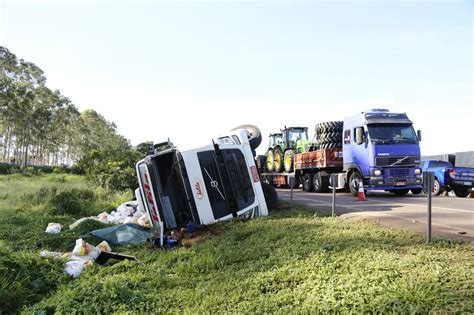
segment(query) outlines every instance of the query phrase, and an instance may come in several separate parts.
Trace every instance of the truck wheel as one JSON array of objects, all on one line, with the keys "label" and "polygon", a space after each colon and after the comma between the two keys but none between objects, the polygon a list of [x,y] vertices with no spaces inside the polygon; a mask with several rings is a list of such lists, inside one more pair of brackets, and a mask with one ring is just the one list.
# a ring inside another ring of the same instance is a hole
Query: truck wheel
[{"label": "truck wheel", "polygon": [[294,150],[290,150],[292,149],[288,150],[284,153],[284,166],[285,172],[289,173],[293,170],[293,166]]},{"label": "truck wheel", "polygon": [[284,162],[283,160],[284,158],[281,148],[278,147],[274,149],[274,171],[278,173],[282,171]]},{"label": "truck wheel", "polygon": [[313,178],[313,185],[314,191],[318,193],[327,192],[329,188],[329,177],[327,176],[321,176],[321,174],[320,173],[316,173]]},{"label": "truck wheel", "polygon": [[357,171],[353,171],[351,175],[349,181],[349,187],[350,191],[353,196],[357,196],[358,195],[359,183],[360,182],[363,180],[361,175]]},{"label": "truck wheel", "polygon": [[398,189],[396,190],[392,190],[393,193],[398,196],[404,196],[404,195],[408,194],[409,190],[410,189]]},{"label": "truck wheel", "polygon": [[267,173],[268,172],[273,172],[274,168],[274,155],[272,150],[271,149],[267,152],[266,156],[266,160],[265,165]]},{"label": "truck wheel", "polygon": [[302,177],[302,189],[306,192],[311,192],[313,187],[313,179],[311,174],[304,174]]},{"label": "truck wheel", "polygon": [[270,185],[266,183],[262,183],[262,188],[265,199],[265,201],[267,205],[268,210],[274,210],[277,208],[278,204],[278,196],[275,189]]},{"label": "truck wheel", "polygon": [[464,198],[468,196],[470,193],[469,189],[465,188],[455,188],[454,191],[455,195],[460,198]]},{"label": "truck wheel", "polygon": [[261,143],[262,141],[262,137],[261,132],[259,128],[253,125],[248,124],[246,125],[241,125],[236,127],[230,130],[232,131],[240,129],[244,129],[248,131],[248,138],[250,146],[252,150],[256,150]]},{"label": "truck wheel", "polygon": [[418,189],[411,189],[411,193],[415,195],[419,195],[422,191],[422,189],[420,188],[416,188]]}]

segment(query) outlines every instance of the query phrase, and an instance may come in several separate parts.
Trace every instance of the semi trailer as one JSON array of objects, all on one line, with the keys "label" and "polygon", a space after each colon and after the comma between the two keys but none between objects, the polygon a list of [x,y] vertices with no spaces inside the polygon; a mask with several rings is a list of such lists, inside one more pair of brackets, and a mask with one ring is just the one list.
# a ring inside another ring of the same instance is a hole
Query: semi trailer
[{"label": "semi trailer", "polygon": [[345,118],[344,121],[326,122],[316,125],[315,136],[308,149],[294,155],[293,172],[263,172],[262,177],[265,182],[279,186],[289,185],[291,176],[295,178],[293,183],[297,186],[301,185],[303,190],[321,192],[329,191],[329,179],[331,174],[338,174],[339,182],[343,181],[347,190],[356,196],[361,181],[365,190],[382,190],[392,192],[398,195],[404,195],[411,191],[416,194],[422,192],[422,176],[420,152],[421,131],[415,132],[412,122],[405,113],[395,113],[385,109],[372,109]]}]

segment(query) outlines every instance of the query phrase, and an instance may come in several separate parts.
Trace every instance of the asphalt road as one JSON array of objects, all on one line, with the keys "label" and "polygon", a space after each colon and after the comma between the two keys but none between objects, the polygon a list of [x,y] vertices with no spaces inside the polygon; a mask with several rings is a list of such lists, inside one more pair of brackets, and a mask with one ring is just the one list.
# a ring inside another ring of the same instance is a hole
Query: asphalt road
[{"label": "asphalt road", "polygon": [[[340,192],[336,193],[336,215],[357,219],[368,219],[375,220],[387,225],[408,228],[426,234],[427,224],[427,196],[409,194],[401,198],[388,192],[368,192],[366,201],[357,201],[351,194]],[[432,226],[434,235],[466,240],[474,244],[474,199],[443,196],[433,197],[432,210]],[[330,214],[332,206],[332,193],[310,193],[304,192],[296,188],[293,192],[293,202],[325,212]],[[276,189],[281,200],[290,201],[290,189]]]}]

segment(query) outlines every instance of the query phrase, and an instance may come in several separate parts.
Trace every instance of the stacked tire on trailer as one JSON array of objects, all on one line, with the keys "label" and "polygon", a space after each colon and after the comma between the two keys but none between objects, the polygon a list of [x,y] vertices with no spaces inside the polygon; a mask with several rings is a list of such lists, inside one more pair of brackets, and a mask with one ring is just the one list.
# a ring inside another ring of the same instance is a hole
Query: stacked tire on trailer
[{"label": "stacked tire on trailer", "polygon": [[314,149],[318,150],[321,149],[325,149],[342,148],[343,128],[343,121],[332,121],[330,122],[324,122],[316,125],[315,134],[315,140]]},{"label": "stacked tire on trailer", "polygon": [[[310,147],[310,151],[325,149],[329,149],[342,148],[343,128],[343,121],[331,121],[317,124],[315,130],[314,144]],[[319,193],[321,192],[329,192],[329,175],[322,176],[320,172],[315,174],[307,173],[302,175],[302,189],[307,192],[314,191]]]}]

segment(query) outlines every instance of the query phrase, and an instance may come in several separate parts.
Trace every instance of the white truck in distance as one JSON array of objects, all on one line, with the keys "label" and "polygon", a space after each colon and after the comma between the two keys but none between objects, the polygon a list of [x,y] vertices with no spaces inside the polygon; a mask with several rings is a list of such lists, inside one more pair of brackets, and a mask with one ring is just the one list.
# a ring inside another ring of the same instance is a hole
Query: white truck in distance
[{"label": "white truck in distance", "polygon": [[261,141],[260,131],[255,126],[246,125],[235,128],[229,133],[213,139],[209,145],[189,150],[180,151],[170,141],[154,145],[154,152],[136,164],[136,169],[139,181],[139,189],[145,209],[149,216],[151,224],[161,230],[172,230],[183,227],[190,221],[198,225],[206,225],[236,217],[251,218],[268,215],[266,197],[270,198],[269,204],[276,206],[277,198],[275,191],[266,184],[262,184],[255,164],[254,153]]}]

